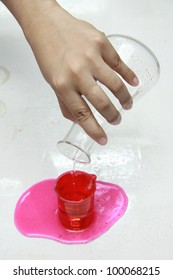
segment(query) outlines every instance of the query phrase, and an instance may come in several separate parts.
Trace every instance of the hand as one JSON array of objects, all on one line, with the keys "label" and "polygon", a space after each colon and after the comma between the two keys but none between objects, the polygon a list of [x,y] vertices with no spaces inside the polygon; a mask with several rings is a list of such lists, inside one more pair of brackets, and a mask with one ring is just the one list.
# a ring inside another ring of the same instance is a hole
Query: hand
[{"label": "hand", "polygon": [[118,76],[116,72],[131,85],[135,86],[139,83],[134,73],[125,65],[104,34],[88,23],[84,21],[76,19],[64,10],[54,0],[48,9],[42,9],[25,31],[26,36],[31,46],[39,66],[44,77],[54,90],[57,96],[63,115],[74,122],[78,122],[88,135],[103,146],[107,141],[107,137],[102,127],[98,124],[89,107],[83,98],[83,95],[110,124],[119,124],[121,120],[120,114],[107,96],[100,87],[97,82],[98,81],[105,85],[119,101],[124,109],[130,109],[132,106],[132,99],[127,89],[122,80]]}]

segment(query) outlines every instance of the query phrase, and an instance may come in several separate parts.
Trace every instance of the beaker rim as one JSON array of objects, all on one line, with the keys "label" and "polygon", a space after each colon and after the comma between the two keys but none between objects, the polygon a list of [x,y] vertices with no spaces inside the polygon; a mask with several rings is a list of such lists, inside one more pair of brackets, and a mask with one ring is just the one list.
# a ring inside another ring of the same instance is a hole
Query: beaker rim
[{"label": "beaker rim", "polygon": [[[57,146],[60,151],[61,152],[68,158],[78,163],[87,164],[89,164],[91,161],[90,155],[87,152],[77,145],[72,143],[69,141],[63,140],[61,140],[57,142]],[[74,156],[76,155],[71,155],[67,152],[65,148],[64,147],[63,149],[61,144],[70,145],[68,146],[74,147],[78,151],[82,152],[83,157],[82,158],[80,157],[78,158]]]}]

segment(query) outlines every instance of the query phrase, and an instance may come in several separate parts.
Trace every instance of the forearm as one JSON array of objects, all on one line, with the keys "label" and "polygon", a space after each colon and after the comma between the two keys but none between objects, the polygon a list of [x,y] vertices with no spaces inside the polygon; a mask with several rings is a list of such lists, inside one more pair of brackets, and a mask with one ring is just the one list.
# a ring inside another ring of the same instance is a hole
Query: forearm
[{"label": "forearm", "polygon": [[56,1],[57,0],[1,0],[4,4],[13,15],[16,19],[25,33],[29,30],[33,28],[35,24],[39,21],[42,21],[42,18],[45,16],[51,15],[52,9],[53,11],[55,6],[56,6],[56,10],[59,10],[60,16],[63,10],[65,12]]}]

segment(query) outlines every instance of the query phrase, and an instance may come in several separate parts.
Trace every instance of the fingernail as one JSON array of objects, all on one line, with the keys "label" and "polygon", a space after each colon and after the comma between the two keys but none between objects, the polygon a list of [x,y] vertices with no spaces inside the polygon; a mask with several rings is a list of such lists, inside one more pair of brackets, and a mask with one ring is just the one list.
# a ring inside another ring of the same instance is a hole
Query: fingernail
[{"label": "fingernail", "polygon": [[117,119],[110,124],[115,125],[121,124],[120,123],[122,118],[120,114]]},{"label": "fingernail", "polygon": [[133,104],[133,99],[132,99],[126,103],[122,106],[125,110],[128,110],[132,108]]},{"label": "fingernail", "polygon": [[107,138],[105,137],[101,137],[98,141],[98,142],[100,145],[104,145],[107,144]]},{"label": "fingernail", "polygon": [[139,84],[139,81],[137,77],[134,77],[132,81],[132,83],[135,87],[136,86]]}]

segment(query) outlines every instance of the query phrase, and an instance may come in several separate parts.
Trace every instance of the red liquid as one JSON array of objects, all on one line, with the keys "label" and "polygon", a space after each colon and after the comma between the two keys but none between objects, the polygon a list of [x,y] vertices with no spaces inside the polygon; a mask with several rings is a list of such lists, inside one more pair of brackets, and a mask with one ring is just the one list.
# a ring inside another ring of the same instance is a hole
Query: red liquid
[{"label": "red liquid", "polygon": [[42,181],[35,184],[26,190],[19,199],[16,205],[14,216],[15,224],[20,233],[28,237],[47,238],[59,242],[67,244],[82,244],[90,242],[105,233],[112,226],[121,218],[127,209],[128,199],[122,188],[115,184],[99,181],[96,182],[96,190],[94,200],[95,210],[94,219],[90,226],[88,226],[85,230],[79,231],[75,231],[67,230],[60,222],[57,216],[58,212],[57,197],[55,190],[56,179],[49,179]]},{"label": "red liquid", "polygon": [[62,174],[57,180],[56,187],[55,189],[58,195],[58,215],[59,219],[63,226],[69,229],[74,230],[82,230],[89,226],[92,222],[94,218],[94,194],[96,187],[96,176],[79,171],[72,171]]},{"label": "red liquid", "polygon": [[94,199],[92,199],[86,207],[88,208],[87,212],[86,213],[85,206],[86,205],[80,205],[78,204],[71,206],[67,204],[65,206],[64,203],[62,200],[58,200],[59,206],[58,212],[58,216],[61,222],[64,227],[73,230],[81,230],[89,226],[92,222],[94,218]]}]

